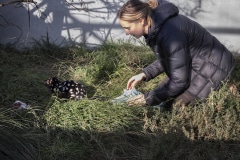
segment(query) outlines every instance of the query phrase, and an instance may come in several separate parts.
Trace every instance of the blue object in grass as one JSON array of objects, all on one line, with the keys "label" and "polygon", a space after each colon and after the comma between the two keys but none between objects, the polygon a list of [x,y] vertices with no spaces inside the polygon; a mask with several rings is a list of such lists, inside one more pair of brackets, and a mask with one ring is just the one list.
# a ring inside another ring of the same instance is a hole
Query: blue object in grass
[{"label": "blue object in grass", "polygon": [[110,101],[113,103],[122,104],[126,103],[129,99],[135,96],[142,94],[140,91],[138,91],[134,88],[130,90],[124,89],[123,94],[118,97],[115,98]]},{"label": "blue object in grass", "polygon": [[[138,91],[134,88],[130,90],[124,89],[123,94],[118,97],[115,98],[110,101],[113,103],[118,104],[122,104],[126,103],[129,99],[135,96],[142,94],[140,91]],[[156,108],[160,109],[164,107],[164,103],[163,102],[158,105],[153,106],[151,107],[158,109]]]}]

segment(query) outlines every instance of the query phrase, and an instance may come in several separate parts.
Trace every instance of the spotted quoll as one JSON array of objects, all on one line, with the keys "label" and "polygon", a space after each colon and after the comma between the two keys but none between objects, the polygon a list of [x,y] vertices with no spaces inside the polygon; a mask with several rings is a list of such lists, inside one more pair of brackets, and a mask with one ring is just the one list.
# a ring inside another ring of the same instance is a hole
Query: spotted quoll
[{"label": "spotted quoll", "polygon": [[74,82],[73,80],[69,80],[61,82],[59,81],[57,77],[50,77],[50,78],[44,81],[44,85],[51,90],[52,93],[56,94],[59,98],[63,98],[70,99],[79,100],[85,98],[86,94],[86,90],[85,90],[83,85],[79,83]]}]

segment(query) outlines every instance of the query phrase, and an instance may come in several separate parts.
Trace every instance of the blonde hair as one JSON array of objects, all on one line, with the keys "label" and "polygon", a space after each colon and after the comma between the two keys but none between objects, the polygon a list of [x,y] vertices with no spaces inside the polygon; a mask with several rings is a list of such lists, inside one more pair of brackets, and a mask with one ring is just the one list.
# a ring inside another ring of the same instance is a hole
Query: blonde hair
[{"label": "blonde hair", "polygon": [[149,4],[150,8],[154,9],[155,8],[159,5],[157,0],[148,0],[147,3]]},{"label": "blonde hair", "polygon": [[139,0],[128,0],[120,9],[117,14],[118,18],[125,21],[134,22],[138,21],[141,17],[142,18],[146,19],[148,24],[151,25],[152,21],[151,16],[151,10],[157,7],[158,3],[157,0],[148,0],[147,2],[143,2]]}]

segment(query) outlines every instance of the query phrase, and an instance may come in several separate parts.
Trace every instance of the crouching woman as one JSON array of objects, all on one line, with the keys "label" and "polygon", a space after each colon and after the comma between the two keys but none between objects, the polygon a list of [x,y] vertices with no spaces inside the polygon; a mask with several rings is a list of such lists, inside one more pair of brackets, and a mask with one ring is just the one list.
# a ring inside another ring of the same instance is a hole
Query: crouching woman
[{"label": "crouching woman", "polygon": [[126,35],[130,35],[139,38],[144,36],[146,43],[153,51],[157,59],[153,63],[142,69],[142,72],[130,78],[127,84],[127,89],[131,89],[142,81],[149,81],[154,78],[163,73],[166,73],[166,77],[157,87],[150,91],[132,98],[128,102],[129,104],[138,105],[157,105],[172,99],[171,106],[178,106],[191,104],[197,100],[202,100],[208,97],[212,89],[215,90],[219,89],[223,81],[227,80],[233,70],[235,62],[233,55],[218,39],[209,33],[206,29],[196,22],[179,13],[178,8],[172,3],[162,0],[150,0],[147,2],[143,2],[139,0],[129,0],[119,10],[118,15],[119,23],[125,31]]}]

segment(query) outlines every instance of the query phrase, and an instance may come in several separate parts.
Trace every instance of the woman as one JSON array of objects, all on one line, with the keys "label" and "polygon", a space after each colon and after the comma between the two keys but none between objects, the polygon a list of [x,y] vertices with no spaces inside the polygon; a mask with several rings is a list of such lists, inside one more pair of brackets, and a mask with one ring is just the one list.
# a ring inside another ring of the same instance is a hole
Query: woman
[{"label": "woman", "polygon": [[125,31],[126,35],[131,35],[137,38],[144,36],[147,44],[151,47],[156,57],[156,61],[144,68],[141,73],[130,78],[127,84],[127,89],[133,89],[140,81],[149,81],[165,71],[167,77],[156,88],[144,94],[139,95],[129,100],[127,103],[137,105],[157,105],[168,100],[173,99],[172,104],[178,106],[190,104],[197,100],[203,100],[208,96],[212,89],[215,90],[219,89],[223,81],[227,79],[234,67],[235,60],[231,52],[204,28],[199,24],[180,14],[178,8],[173,4],[163,0],[150,0],[146,3],[139,0],[128,0],[122,7],[118,13],[119,22]]}]

